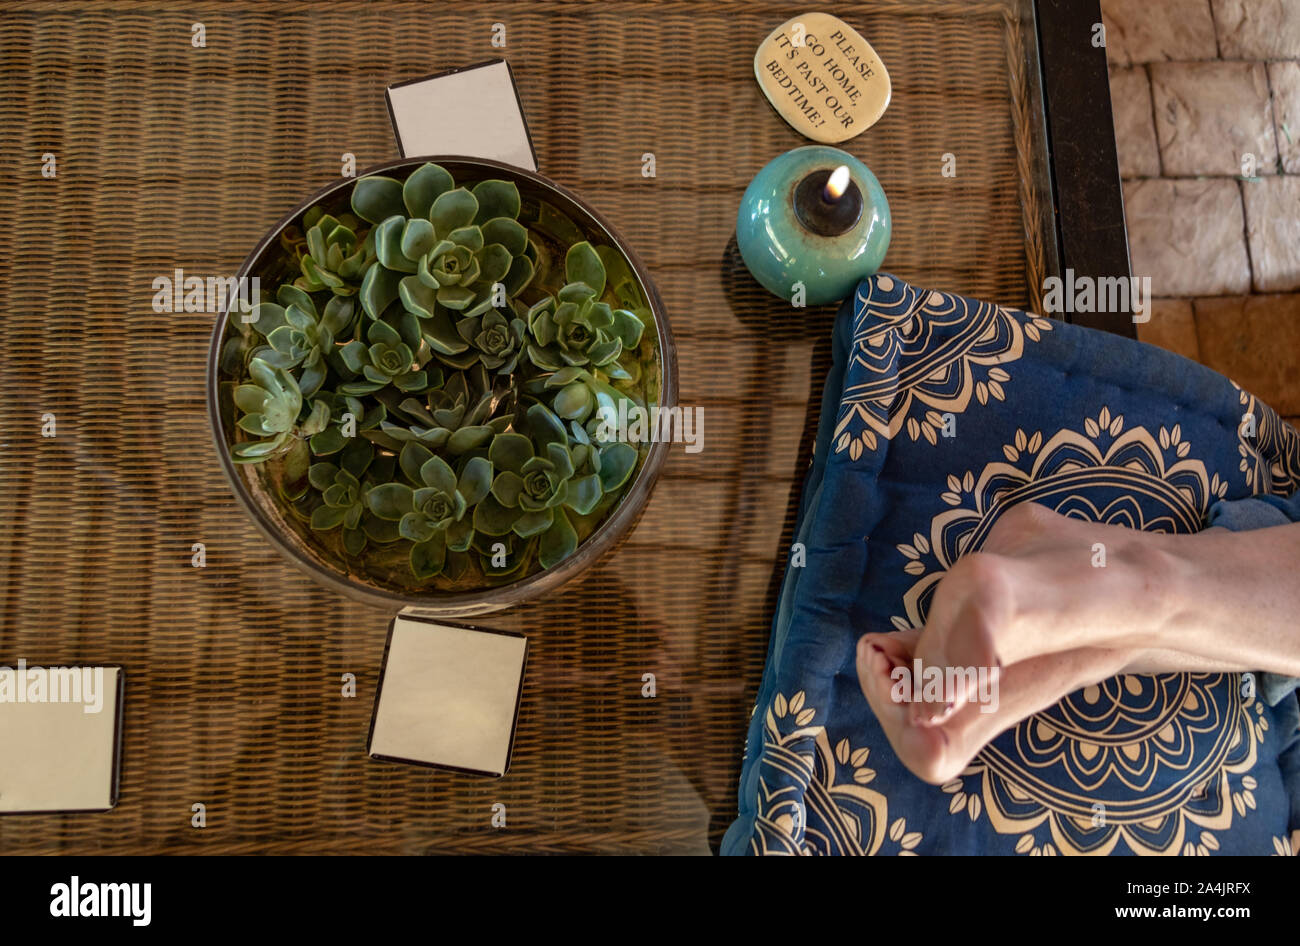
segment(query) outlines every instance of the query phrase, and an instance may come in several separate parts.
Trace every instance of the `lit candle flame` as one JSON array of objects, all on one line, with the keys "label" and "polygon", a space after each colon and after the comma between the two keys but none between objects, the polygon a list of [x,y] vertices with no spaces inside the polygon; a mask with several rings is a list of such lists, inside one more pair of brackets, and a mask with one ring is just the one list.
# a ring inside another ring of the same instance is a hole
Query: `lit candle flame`
[{"label": "lit candle flame", "polygon": [[847,190],[850,178],[850,172],[848,167],[840,164],[831,174],[824,188],[824,196],[827,201],[833,202],[838,200]]}]

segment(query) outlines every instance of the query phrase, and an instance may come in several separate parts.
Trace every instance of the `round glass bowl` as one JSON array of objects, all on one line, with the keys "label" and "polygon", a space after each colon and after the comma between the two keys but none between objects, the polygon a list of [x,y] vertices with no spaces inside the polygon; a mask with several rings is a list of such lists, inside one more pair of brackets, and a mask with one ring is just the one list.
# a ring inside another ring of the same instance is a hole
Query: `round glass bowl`
[{"label": "round glass bowl", "polygon": [[[232,394],[236,376],[223,370],[223,350],[245,344],[235,323],[240,312],[228,308],[215,327],[208,356],[207,403],[212,432],[222,467],[242,508],[283,555],[322,584],[372,605],[388,608],[414,608],[424,614],[451,617],[492,612],[551,592],[587,568],[623,538],[640,515],[664,463],[669,445],[665,441],[639,445],[637,469],[617,502],[580,542],[574,553],[550,569],[537,570],[498,584],[451,590],[437,588],[396,567],[372,565],[365,552],[352,559],[328,533],[314,533],[280,493],[268,464],[235,464],[230,457],[231,446],[240,440]],[[243,263],[237,275],[241,282],[256,276],[273,297],[275,287],[294,278],[296,270],[281,243],[281,234],[292,225],[301,230],[304,213],[317,204],[334,214],[347,210],[356,180],[376,173],[402,180],[428,161],[449,170],[458,186],[470,187],[484,179],[502,179],[516,183],[523,207],[520,218],[535,238],[559,251],[585,239],[597,248],[610,247],[622,257],[640,290],[648,312],[641,350],[653,353],[642,361],[646,406],[676,406],[675,349],[663,305],[643,265],[612,226],[578,196],[539,175],[490,160],[436,156],[399,160],[368,168],[354,179],[343,180],[312,195],[274,226]]]}]

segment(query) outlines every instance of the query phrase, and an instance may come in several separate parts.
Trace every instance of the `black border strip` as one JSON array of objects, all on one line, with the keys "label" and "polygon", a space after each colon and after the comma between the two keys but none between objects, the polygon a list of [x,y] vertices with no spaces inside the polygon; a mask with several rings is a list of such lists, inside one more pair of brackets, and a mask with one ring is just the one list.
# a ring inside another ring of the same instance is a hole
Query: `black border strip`
[{"label": "black border strip", "polygon": [[502,63],[506,65],[507,71],[515,97],[517,108],[524,127],[534,166],[530,169],[524,169],[537,173],[540,167],[530,127],[518,91],[518,86],[510,63],[503,58],[495,58],[466,66],[458,67],[428,75],[391,84],[385,88],[385,102],[401,156],[405,158],[410,157],[402,140],[391,102],[391,91],[394,89]]},{"label": "black border strip", "polygon": [[[517,731],[530,646],[530,641],[526,635],[516,632],[475,626],[461,623],[399,613],[390,622],[386,639],[366,743],[367,757],[378,761],[423,767],[462,774],[502,779],[509,772]],[[508,743],[504,771],[499,773],[374,754],[372,750],[373,735],[395,626],[398,619],[442,627],[447,627],[502,636],[520,638],[524,641],[524,649],[515,704],[515,710]]]},{"label": "black border strip", "polygon": [[[1069,268],[1077,278],[1130,277],[1131,269],[1122,188],[1119,172],[1105,48],[1092,45],[1095,26],[1102,22],[1099,0],[1034,0],[1038,36],[1059,254],[1062,279]],[[1068,313],[1063,316],[1069,322],[1135,338],[1136,334],[1131,312]]]},{"label": "black border strip", "polygon": [[[89,664],[90,668],[117,669],[116,706],[113,737],[114,744],[110,790],[110,799],[108,807],[87,809],[34,809],[19,811],[0,811],[0,818],[12,816],[70,814],[101,814],[113,810],[119,803],[122,760],[122,743],[124,712],[125,680],[126,674],[125,668],[119,664]],[[37,664],[45,669],[75,666],[70,664],[59,665]]]}]

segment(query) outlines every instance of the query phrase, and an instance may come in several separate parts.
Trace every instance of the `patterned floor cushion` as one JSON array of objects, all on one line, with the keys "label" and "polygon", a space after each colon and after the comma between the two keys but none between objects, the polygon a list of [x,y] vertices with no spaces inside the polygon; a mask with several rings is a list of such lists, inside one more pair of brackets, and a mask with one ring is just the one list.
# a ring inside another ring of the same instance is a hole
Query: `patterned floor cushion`
[{"label": "patterned floor cushion", "polygon": [[858,686],[854,653],[861,632],[922,625],[936,584],[959,556],[975,551],[1003,510],[1029,500],[1069,515],[1147,530],[1184,533],[1203,529],[1212,504],[1257,495],[1289,495],[1300,485],[1300,437],[1274,411],[1211,370],[1148,345],[988,303],[919,288],[882,273],[861,283],[839,314],[814,459],[804,489],[791,564],[785,577],[748,741],[739,792],[739,817],[724,838],[722,853],[929,854],[1288,854],[1294,772],[1283,757],[1300,755],[1295,694],[1271,707],[1235,674],[1125,675],[1079,691],[994,739],[961,776],[940,787],[917,780],[895,757]]}]

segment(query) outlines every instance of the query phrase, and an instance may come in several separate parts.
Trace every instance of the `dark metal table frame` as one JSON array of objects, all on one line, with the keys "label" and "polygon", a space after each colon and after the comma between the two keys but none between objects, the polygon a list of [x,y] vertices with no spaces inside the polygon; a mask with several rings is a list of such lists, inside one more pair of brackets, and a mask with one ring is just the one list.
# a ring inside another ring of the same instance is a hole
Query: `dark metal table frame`
[{"label": "dark metal table frame", "polygon": [[[1055,219],[1057,255],[1062,273],[1069,268],[1078,278],[1130,277],[1131,269],[1104,45],[1095,46],[1093,40],[1097,25],[1102,23],[1099,0],[1035,0],[1034,4]],[[1066,320],[1130,337],[1136,335],[1130,311],[1071,314]]]}]

